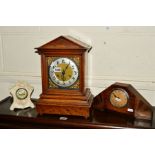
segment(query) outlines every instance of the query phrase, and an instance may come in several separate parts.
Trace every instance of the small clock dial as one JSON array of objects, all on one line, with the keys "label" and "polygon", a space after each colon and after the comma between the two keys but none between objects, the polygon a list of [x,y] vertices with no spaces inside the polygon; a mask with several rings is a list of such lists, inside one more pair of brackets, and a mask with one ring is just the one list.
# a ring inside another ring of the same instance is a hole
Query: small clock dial
[{"label": "small clock dial", "polygon": [[122,108],[126,106],[128,102],[128,97],[129,99],[128,93],[123,89],[115,89],[115,91],[114,89],[110,95],[110,101],[113,106],[118,108]]},{"label": "small clock dial", "polygon": [[16,92],[16,94],[17,98],[21,100],[25,99],[28,95],[28,91],[24,88],[19,88]]},{"label": "small clock dial", "polygon": [[74,84],[77,80],[79,76],[79,70],[76,64],[72,59],[67,58],[63,57],[65,58],[57,58],[56,60],[52,61],[51,65],[49,67],[49,76],[52,82],[58,86],[61,87],[65,88],[69,87]]}]

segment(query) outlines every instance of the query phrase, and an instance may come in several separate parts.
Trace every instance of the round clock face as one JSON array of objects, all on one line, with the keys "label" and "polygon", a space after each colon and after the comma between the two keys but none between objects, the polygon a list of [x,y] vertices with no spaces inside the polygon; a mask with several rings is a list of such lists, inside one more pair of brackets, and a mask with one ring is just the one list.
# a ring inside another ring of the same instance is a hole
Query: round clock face
[{"label": "round clock face", "polygon": [[110,101],[113,106],[118,108],[122,108],[126,106],[128,102],[129,97],[127,92],[123,89],[116,89],[112,91],[110,95]]},{"label": "round clock face", "polygon": [[74,84],[77,80],[79,76],[79,71],[77,66],[75,62],[72,60],[68,58],[59,58],[55,60],[51,63],[51,64],[49,68],[49,74],[50,78],[52,81],[54,83],[60,87],[66,88],[64,87],[69,87]]},{"label": "round clock face", "polygon": [[16,97],[21,100],[25,99],[28,95],[28,91],[24,88],[19,88],[16,92]]}]

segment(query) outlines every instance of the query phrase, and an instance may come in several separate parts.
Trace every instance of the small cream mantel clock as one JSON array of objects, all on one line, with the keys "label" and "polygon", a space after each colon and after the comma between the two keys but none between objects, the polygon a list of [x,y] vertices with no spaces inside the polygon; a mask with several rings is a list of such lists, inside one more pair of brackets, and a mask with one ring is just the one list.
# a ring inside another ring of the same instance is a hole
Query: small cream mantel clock
[{"label": "small cream mantel clock", "polygon": [[32,102],[31,100],[31,96],[33,92],[34,88],[31,85],[24,81],[19,81],[10,89],[10,93],[13,97],[13,102],[11,106],[10,105],[10,110],[19,109],[24,109],[29,107],[34,108],[35,106]]}]

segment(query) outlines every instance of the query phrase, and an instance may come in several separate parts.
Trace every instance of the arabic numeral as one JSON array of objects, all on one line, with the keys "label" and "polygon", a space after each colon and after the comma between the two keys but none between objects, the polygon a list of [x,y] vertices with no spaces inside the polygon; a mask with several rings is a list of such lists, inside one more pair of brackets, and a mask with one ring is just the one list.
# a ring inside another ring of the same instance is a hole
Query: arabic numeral
[{"label": "arabic numeral", "polygon": [[57,78],[54,76],[51,78],[54,80]]},{"label": "arabic numeral", "polygon": [[58,81],[55,82],[58,84],[60,84],[60,82]]},{"label": "arabic numeral", "polygon": [[58,66],[59,62],[59,61],[56,62]]},{"label": "arabic numeral", "polygon": [[55,67],[57,66],[53,66],[53,70]]},{"label": "arabic numeral", "polygon": [[65,61],[66,60],[62,59],[62,63],[65,63]]},{"label": "arabic numeral", "polygon": [[52,70],[51,73],[52,74],[55,72]]}]

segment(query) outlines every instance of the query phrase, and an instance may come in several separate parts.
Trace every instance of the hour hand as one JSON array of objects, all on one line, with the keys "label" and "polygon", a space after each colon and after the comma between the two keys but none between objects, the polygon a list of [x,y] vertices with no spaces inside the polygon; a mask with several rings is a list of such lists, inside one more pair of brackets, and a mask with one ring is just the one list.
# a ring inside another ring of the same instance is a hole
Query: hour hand
[{"label": "hour hand", "polygon": [[63,69],[61,76],[61,77],[64,82],[64,78],[65,72]]}]

